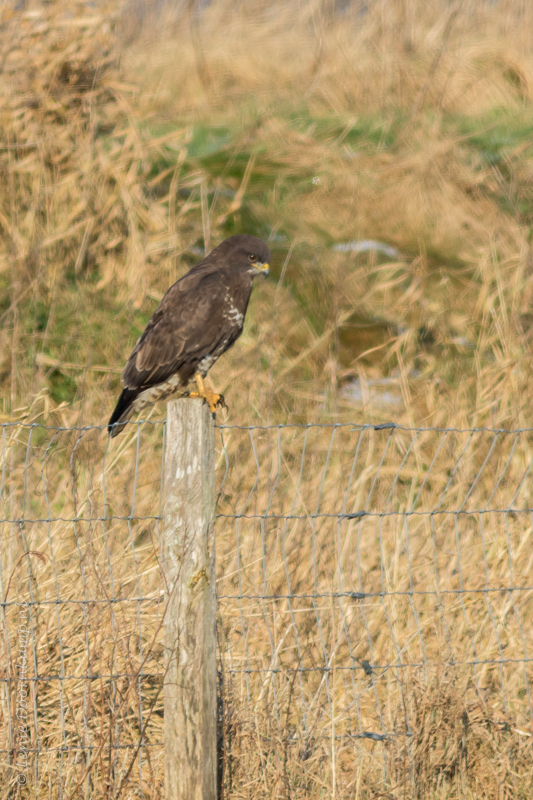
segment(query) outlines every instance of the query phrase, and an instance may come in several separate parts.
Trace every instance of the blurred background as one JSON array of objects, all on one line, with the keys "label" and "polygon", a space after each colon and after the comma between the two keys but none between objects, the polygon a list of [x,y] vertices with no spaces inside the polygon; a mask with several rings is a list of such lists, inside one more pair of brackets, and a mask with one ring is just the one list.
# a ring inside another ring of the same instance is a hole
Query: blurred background
[{"label": "blurred background", "polygon": [[[167,288],[224,238],[243,231],[265,238],[273,251],[270,278],[255,285],[242,337],[209,374],[229,405],[216,421],[236,427],[217,431],[218,640],[224,797],[525,800],[531,797],[532,466],[533,208],[533,5],[530,0],[253,0],[81,2],[0,3],[0,420],[2,431],[0,586],[4,619],[0,750],[8,767],[0,797],[14,797],[12,710],[19,602],[32,600],[34,696],[32,792],[38,797],[162,797],[163,787],[161,686],[164,665],[160,618],[164,597],[160,553],[162,431],[165,406],[109,444],[105,427],[118,396],[123,363]],[[405,427],[487,428],[493,431],[405,431]],[[317,422],[321,427],[249,428]]]},{"label": "blurred background", "polygon": [[1,8],[0,140],[0,413],[3,419],[54,419],[65,424],[105,423],[112,409],[123,363],[166,288],[226,236],[244,231],[268,239],[274,256],[270,279],[255,288],[243,337],[211,375],[231,408],[223,420],[235,423],[345,420],[433,425],[530,426],[529,410],[533,275],[530,243],[533,217],[533,7],[524,0],[433,2],[418,0],[278,0],[248,3],[235,0],[83,2],[4,3]]}]

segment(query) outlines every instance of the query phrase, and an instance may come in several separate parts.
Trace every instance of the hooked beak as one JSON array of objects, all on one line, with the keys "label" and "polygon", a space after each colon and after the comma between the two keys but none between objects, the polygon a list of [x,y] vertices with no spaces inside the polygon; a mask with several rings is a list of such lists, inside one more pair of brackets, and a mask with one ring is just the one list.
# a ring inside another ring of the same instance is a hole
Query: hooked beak
[{"label": "hooked beak", "polygon": [[259,271],[265,278],[268,277],[269,271],[269,263],[263,263],[265,264],[257,263],[257,268]]}]

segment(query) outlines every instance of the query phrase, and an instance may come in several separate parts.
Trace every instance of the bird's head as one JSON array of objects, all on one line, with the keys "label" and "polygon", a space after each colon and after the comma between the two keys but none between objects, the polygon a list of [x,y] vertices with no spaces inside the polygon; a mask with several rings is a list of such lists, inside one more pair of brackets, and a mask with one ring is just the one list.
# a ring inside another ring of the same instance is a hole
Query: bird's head
[{"label": "bird's head", "polygon": [[253,278],[261,275],[266,278],[269,273],[270,251],[265,242],[258,238],[250,235],[235,235],[222,242],[213,252],[224,256],[224,258],[230,262],[233,268],[237,268],[244,271]]}]

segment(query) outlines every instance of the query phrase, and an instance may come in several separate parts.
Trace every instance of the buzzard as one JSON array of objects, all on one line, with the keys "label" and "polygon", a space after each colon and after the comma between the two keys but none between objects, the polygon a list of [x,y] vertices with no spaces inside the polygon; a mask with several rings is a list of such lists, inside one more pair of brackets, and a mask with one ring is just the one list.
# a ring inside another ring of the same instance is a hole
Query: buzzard
[{"label": "buzzard", "polygon": [[108,432],[113,438],[122,430],[132,414],[185,388],[194,375],[198,391],[189,393],[190,397],[203,397],[214,414],[217,405],[224,405],[224,398],[203,385],[209,369],[225,351],[229,349],[241,334],[254,279],[258,275],[268,276],[270,252],[266,244],[258,238],[248,235],[236,235],[225,240],[185,275],[169,288],[136,344],[122,372],[123,389],[108,424]]}]

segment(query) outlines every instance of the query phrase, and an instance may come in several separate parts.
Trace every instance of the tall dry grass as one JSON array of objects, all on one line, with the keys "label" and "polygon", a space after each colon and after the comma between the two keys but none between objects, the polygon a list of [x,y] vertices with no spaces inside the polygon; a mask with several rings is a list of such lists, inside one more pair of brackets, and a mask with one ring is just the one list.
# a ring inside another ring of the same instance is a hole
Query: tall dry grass
[{"label": "tall dry grass", "polygon": [[[134,6],[70,7],[54,2],[15,14],[3,9],[0,63],[0,227],[0,376],[3,419],[67,426],[106,422],[118,390],[121,365],[163,291],[205,251],[231,233],[245,230],[270,238],[274,280],[256,287],[243,337],[212,374],[230,404],[227,423],[393,421],[410,425],[530,427],[531,254],[532,8],[524,2],[468,3],[375,2],[347,8],[319,2],[247,4],[218,0],[203,9],[136,18]],[[218,523],[221,654],[227,673],[223,689],[224,784],[227,797],[528,797],[531,792],[531,720],[526,689],[529,670],[516,620],[522,621],[530,645],[530,593],[485,595],[486,586],[531,585],[531,529],[528,515],[410,522],[374,516],[340,523],[311,521],[332,431],[315,432],[297,505],[302,521]],[[161,729],[159,679],[86,679],[87,675],[162,673],[157,521],[104,519],[101,472],[105,435],[52,433],[16,427],[5,429],[1,517],[8,519],[89,516],[98,522],[3,523],[2,576],[9,601],[35,595],[53,603],[36,611],[33,646],[39,675],[70,674],[70,684],[43,680],[37,694],[45,747],[82,746],[76,753],[52,751],[42,761],[35,796],[138,796],[162,796],[160,751],[108,751],[102,743],[134,743],[140,732],[139,699],[150,709],[146,737],[157,742]],[[113,443],[105,458],[112,517],[138,515],[157,515],[160,445],[156,429],[146,428],[136,474],[136,431]],[[417,442],[400,480],[391,483],[409,446],[409,436],[397,432],[373,500],[404,511],[428,471],[437,442],[431,433]],[[262,474],[252,496],[253,513],[264,513],[283,454],[277,498],[281,512],[290,506],[302,454],[302,436],[292,431],[280,444],[256,434]],[[227,443],[231,469],[219,510],[239,511],[258,474],[251,442],[234,430]],[[338,513],[356,443],[352,433],[336,437],[321,500],[327,512]],[[367,432],[349,499],[355,510],[372,485],[389,431]],[[531,457],[529,435],[522,436],[492,506],[506,508]],[[423,495],[431,509],[452,471],[463,441],[458,433],[443,451]],[[450,497],[450,510],[459,507],[491,445],[475,441]],[[486,503],[513,445],[505,438],[471,500]],[[356,592],[404,592],[412,586],[431,595],[334,600],[341,579]],[[398,256],[334,250],[336,244],[371,239],[397,249]],[[108,602],[113,595],[132,600],[139,591],[150,600],[140,617]],[[268,683],[244,666],[271,667],[271,631],[281,671]],[[289,602],[286,596],[263,602],[238,595],[288,594],[287,581],[301,593],[324,597]],[[5,609],[4,647],[15,653],[16,608]],[[399,664],[395,643],[408,666],[368,676],[361,664]],[[384,742],[352,737],[362,731],[395,730],[399,736]],[[290,671],[319,665],[334,653],[326,693],[324,673]],[[471,590],[466,608],[451,594],[462,582]],[[96,604],[53,606],[57,597],[82,598]],[[518,507],[532,507],[527,480]],[[47,501],[41,490],[43,468],[50,484]],[[516,560],[516,575],[509,575],[509,548]]]},{"label": "tall dry grass", "polygon": [[[225,429],[217,437],[218,504],[217,555],[221,774],[226,797],[371,797],[386,791],[394,797],[528,797],[531,785],[531,511],[531,432],[516,434],[391,430],[346,426]],[[162,796],[162,689],[164,674],[163,632],[165,579],[162,563],[161,498],[162,425],[143,424],[110,445],[102,428],[71,430],[17,425],[3,429],[2,616],[6,687],[13,689],[19,654],[20,602],[31,601],[30,676],[32,680],[30,727],[35,751],[30,758],[29,783],[43,796]],[[5,752],[16,741],[16,693],[2,694],[2,748],[8,792],[17,789],[13,754]]]},{"label": "tall dry grass", "polygon": [[[391,376],[404,405],[394,417],[441,424],[527,424],[531,285],[528,246],[531,214],[528,7],[509,4],[418,8],[411,3],[375,4],[364,14],[327,17],[315,5],[286,4],[251,12],[219,2],[191,17],[126,47],[117,35],[125,26],[107,10],[71,21],[59,5],[7,21],[2,112],[6,139],[3,152],[4,193],[2,378],[7,416],[46,387],[56,404],[66,398],[77,420],[108,415],[120,365],[163,291],[205,248],[242,227],[273,238],[275,278],[283,272],[282,284],[262,286],[250,311],[250,324],[240,345],[214,375],[227,390],[227,374],[241,387],[228,395],[236,414],[279,420],[363,415],[347,404],[339,390],[348,377],[360,376],[365,420],[389,418],[390,410],[372,402],[371,381]],[[333,252],[333,243],[371,238],[397,247],[399,258]],[[28,51],[36,66],[27,69]]]}]

